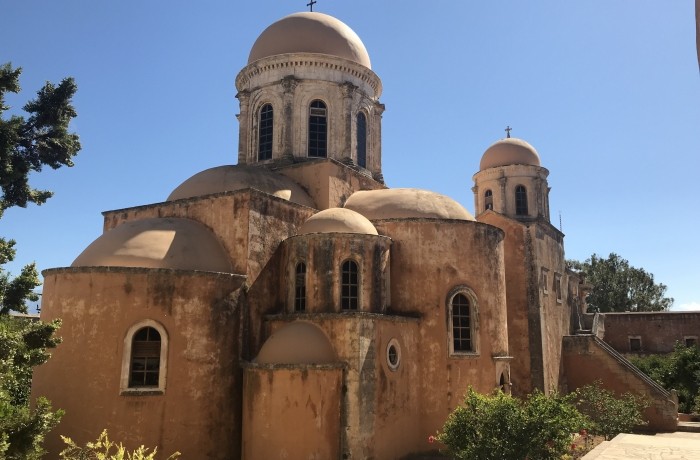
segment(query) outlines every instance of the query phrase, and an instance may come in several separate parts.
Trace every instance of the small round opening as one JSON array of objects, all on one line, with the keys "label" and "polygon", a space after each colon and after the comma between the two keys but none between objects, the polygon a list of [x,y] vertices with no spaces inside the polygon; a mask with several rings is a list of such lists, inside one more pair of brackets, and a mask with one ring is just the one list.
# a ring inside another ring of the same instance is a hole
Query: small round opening
[{"label": "small round opening", "polygon": [[400,364],[401,356],[400,348],[397,339],[391,339],[387,345],[386,354],[387,364],[389,368],[393,371],[397,370]]}]

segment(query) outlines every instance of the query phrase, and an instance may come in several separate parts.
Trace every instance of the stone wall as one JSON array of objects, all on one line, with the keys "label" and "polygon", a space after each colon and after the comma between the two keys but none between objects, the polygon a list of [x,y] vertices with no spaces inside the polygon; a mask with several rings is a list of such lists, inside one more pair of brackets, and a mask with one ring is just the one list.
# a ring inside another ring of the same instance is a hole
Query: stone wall
[{"label": "stone wall", "polygon": [[[696,343],[700,345],[700,312],[657,312],[649,313],[636,312],[632,313],[607,313],[598,315],[604,324],[604,341],[620,353],[655,354],[670,353],[673,349],[676,342],[685,343],[685,338],[694,338]],[[638,352],[630,348],[630,337],[639,338],[641,348]]]},{"label": "stone wall", "polygon": [[675,431],[677,426],[678,404],[673,395],[665,390],[598,338],[592,335],[564,336],[563,351],[564,368],[569,392],[584,385],[600,381],[603,387],[617,394],[628,392],[640,395],[649,401],[650,405],[643,414],[648,423],[647,429],[655,431]]},{"label": "stone wall", "polygon": [[[47,396],[55,407],[67,411],[60,424],[47,438],[46,447],[51,454],[47,458],[54,459],[64,446],[58,434],[68,435],[79,444],[96,439],[103,429],[108,429],[111,438],[117,439],[130,449],[143,445],[158,446],[161,452],[181,451],[184,458],[204,458],[226,460],[236,457],[240,449],[240,394],[241,380],[237,354],[239,311],[229,296],[245,281],[242,276],[214,273],[156,269],[104,267],[80,267],[46,270],[41,315],[43,322],[61,318],[63,324],[57,334],[65,339],[52,353],[52,358],[34,372],[32,397]],[[168,338],[164,357],[161,353],[160,388],[128,387],[129,353],[125,351],[127,332],[145,321],[157,324]]]}]

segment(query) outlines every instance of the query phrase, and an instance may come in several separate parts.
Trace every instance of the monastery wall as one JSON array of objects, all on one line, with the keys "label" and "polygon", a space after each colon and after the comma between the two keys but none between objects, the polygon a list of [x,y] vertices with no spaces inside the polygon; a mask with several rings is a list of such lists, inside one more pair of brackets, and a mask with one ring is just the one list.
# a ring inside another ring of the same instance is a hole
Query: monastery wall
[{"label": "monastery wall", "polygon": [[[684,344],[686,339],[694,339],[696,344],[700,344],[700,312],[635,312],[633,313],[607,313],[599,315],[604,324],[604,340],[620,353],[638,353],[642,354],[663,353],[671,353],[677,341]],[[633,351],[630,346],[630,338],[640,338],[640,351]]]},{"label": "monastery wall", "polygon": [[[331,342],[339,362],[346,363],[341,386],[345,389],[340,395],[340,418],[342,426],[340,442],[342,452],[352,458],[397,458],[425,447],[425,439],[436,429],[422,430],[420,408],[426,401],[426,396],[417,383],[424,371],[421,362],[422,357],[418,319],[361,312],[345,312],[341,313],[305,313],[268,316],[269,335],[295,320],[309,320],[322,329]],[[388,350],[390,343],[399,352],[399,363],[394,369],[389,365]],[[306,404],[307,394],[286,392],[285,396],[293,402],[296,394],[304,400],[297,401],[300,406]],[[274,373],[269,376],[279,388],[285,388],[281,382],[289,376]],[[312,402],[321,388],[312,390],[310,394]]]},{"label": "monastery wall", "polygon": [[[420,393],[420,416],[425,431],[423,438],[441,428],[449,413],[460,404],[467,389],[471,384],[478,392],[489,393],[498,386],[501,368],[494,357],[507,357],[509,349],[506,321],[505,270],[503,263],[503,233],[498,228],[471,221],[454,221],[438,219],[397,219],[373,221],[379,232],[392,237],[391,262],[391,304],[388,310],[395,313],[416,315],[421,318],[418,357],[416,362],[420,364],[419,379],[413,383]],[[473,347],[471,352],[452,353],[452,334],[449,315],[449,302],[454,292],[464,292],[473,303],[471,312]]]},{"label": "monastery wall", "polygon": [[384,185],[355,171],[350,167],[330,159],[314,160],[280,168],[274,171],[290,178],[302,186],[316,203],[319,210],[327,209],[333,207],[342,207],[347,199],[355,192],[361,190],[375,190],[387,188]]},{"label": "monastery wall", "polygon": [[241,190],[193,198],[104,212],[104,232],[124,222],[155,217],[161,218],[176,217],[192,219],[205,225],[216,235],[230,257],[234,272],[247,275],[250,283],[256,278],[281,241],[295,234],[298,227],[315,212],[311,209],[253,189]]},{"label": "monastery wall", "polygon": [[[528,250],[526,243],[526,233],[522,224],[493,212],[486,212],[479,216],[479,221],[496,226],[504,231],[504,256],[505,278],[507,301],[507,319],[509,352],[513,359],[510,366],[512,393],[517,396],[523,396],[530,393],[535,387],[533,379],[537,382],[537,377],[542,371],[542,360],[541,341],[539,337],[539,330],[541,326],[539,311],[535,309],[529,310],[530,301],[536,301],[535,293],[529,287],[531,267],[534,262],[532,258],[532,251]],[[537,333],[537,340],[533,342],[531,335],[533,328]]]},{"label": "monastery wall", "polygon": [[[62,326],[57,335],[68,337],[82,336],[82,341],[66,340],[52,352],[53,358],[36,370],[31,394],[47,396],[56,408],[67,408],[59,427],[48,436],[46,445],[51,454],[48,458],[55,458],[64,446],[58,434],[69,434],[79,445],[95,439],[104,428],[131,450],[141,445],[156,446],[163,452],[181,451],[184,458],[229,459],[226,453],[240,450],[240,421],[231,415],[240,412],[240,371],[237,364],[238,314],[227,297],[245,281],[242,276],[161,269],[90,267],[46,269],[42,305],[42,320],[62,319]],[[140,324],[158,327],[164,332],[167,345],[161,366],[164,388],[127,388],[130,354],[125,348],[131,344],[127,332]]]},{"label": "monastery wall", "polygon": [[563,356],[564,366],[569,391],[594,382],[600,381],[603,388],[607,389],[619,395],[628,392],[639,395],[646,399],[650,405],[644,412],[643,416],[648,422],[647,429],[657,431],[675,431],[677,424],[678,407],[677,398],[665,390],[616,352],[604,342],[592,335],[564,336]]}]

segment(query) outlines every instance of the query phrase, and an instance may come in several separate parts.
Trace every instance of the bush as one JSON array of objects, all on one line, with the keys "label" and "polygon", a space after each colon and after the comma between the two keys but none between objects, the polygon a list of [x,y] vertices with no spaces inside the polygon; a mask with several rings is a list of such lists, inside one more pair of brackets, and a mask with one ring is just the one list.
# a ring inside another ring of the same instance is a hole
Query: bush
[{"label": "bush", "polygon": [[632,358],[631,362],[641,370],[668,390],[675,389],[678,394],[680,412],[688,413],[693,410],[694,400],[700,393],[700,349],[696,346],[687,347],[677,342],[673,352],[667,355],[652,355],[644,357]]},{"label": "bush", "polygon": [[455,409],[435,439],[444,444],[455,458],[481,460],[521,460],[525,458],[542,460],[559,459],[571,450],[572,434],[586,428],[589,423],[585,416],[576,410],[569,398],[554,394],[548,396],[538,392],[532,394],[524,401],[498,391],[489,396],[480,394],[469,388],[463,405]]},{"label": "bush", "polygon": [[[121,443],[117,444],[109,440],[107,430],[103,430],[98,439],[94,442],[88,442],[85,447],[80,447],[71,439],[67,437],[61,436],[63,440],[68,446],[60,453],[60,458],[64,460],[156,460],[157,448],[151,449],[147,448],[142,445],[132,452],[128,452]],[[181,453],[177,452],[169,456],[167,460],[172,460],[179,457]]]},{"label": "bush", "polygon": [[589,432],[594,435],[604,436],[607,441],[621,433],[630,432],[634,427],[646,424],[642,416],[642,412],[649,404],[640,397],[626,392],[620,397],[601,387],[600,381],[596,383],[582,387],[570,394],[577,409],[591,420]]}]

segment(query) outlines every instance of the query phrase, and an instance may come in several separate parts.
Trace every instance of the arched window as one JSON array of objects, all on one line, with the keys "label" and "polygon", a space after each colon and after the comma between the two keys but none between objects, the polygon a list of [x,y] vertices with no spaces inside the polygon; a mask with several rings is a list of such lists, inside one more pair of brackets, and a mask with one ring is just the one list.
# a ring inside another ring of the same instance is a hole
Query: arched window
[{"label": "arched window", "polygon": [[301,262],[296,265],[295,276],[295,289],[294,310],[298,312],[305,311],[306,303],[306,267],[305,263]]},{"label": "arched window", "polygon": [[476,298],[471,290],[465,286],[459,286],[451,291],[447,298],[447,309],[449,344],[449,351],[450,355],[478,355],[478,319]]},{"label": "arched window", "polygon": [[454,296],[451,303],[451,312],[453,344],[453,351],[457,352],[472,351],[471,317],[470,312],[470,307],[468,298],[464,295],[460,293]]},{"label": "arched window", "polygon": [[357,164],[361,167],[366,168],[367,139],[367,123],[365,114],[363,112],[359,112],[357,116],[357,134],[356,138],[357,146]]},{"label": "arched window", "polygon": [[359,302],[359,276],[357,263],[349,259],[342,264],[341,275],[341,306],[342,310],[357,310]]},{"label": "arched window", "polygon": [[168,336],[162,325],[152,320],[146,320],[132,326],[127,333],[124,340],[124,349],[122,361],[122,371],[120,388],[122,392],[137,391],[165,391],[167,363]]},{"label": "arched window", "polygon": [[493,195],[491,190],[490,189],[485,191],[484,198],[484,210],[492,210],[493,208]]},{"label": "arched window", "polygon": [[272,159],[273,133],[273,108],[271,104],[264,104],[261,108],[259,114],[259,120],[258,159],[260,161]]},{"label": "arched window", "polygon": [[528,213],[527,192],[525,187],[519,184],[515,189],[515,195],[516,215],[527,215]]},{"label": "arched window", "polygon": [[133,338],[131,352],[131,361],[129,377],[129,387],[157,387],[159,379],[161,338],[159,332],[155,329],[151,327],[144,327],[137,331]]},{"label": "arched window", "polygon": [[308,157],[327,157],[327,111],[325,103],[320,100],[315,100],[310,103],[309,113],[308,136]]}]

